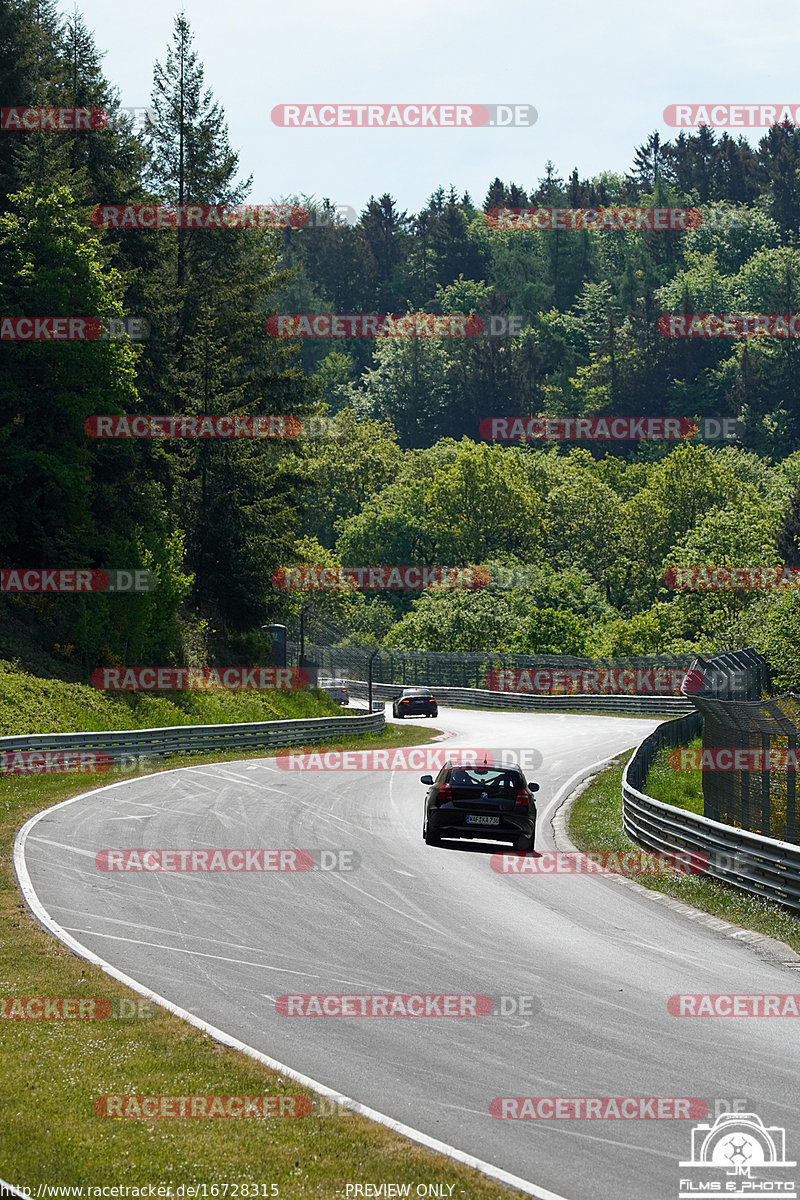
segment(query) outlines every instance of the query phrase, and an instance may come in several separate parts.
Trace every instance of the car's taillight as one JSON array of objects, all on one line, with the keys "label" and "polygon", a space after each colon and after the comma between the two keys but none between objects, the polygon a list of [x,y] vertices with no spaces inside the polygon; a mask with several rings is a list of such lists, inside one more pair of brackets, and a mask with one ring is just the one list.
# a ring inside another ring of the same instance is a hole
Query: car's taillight
[{"label": "car's taillight", "polygon": [[411,702],[407,699],[405,699],[400,702],[403,704],[407,704]]},{"label": "car's taillight", "polygon": [[519,789],[516,793],[514,800],[514,809],[529,809],[529,797],[528,792],[524,789]]},{"label": "car's taillight", "polygon": [[440,804],[453,801],[453,794],[449,783],[444,783],[438,788],[437,795],[437,802]]}]

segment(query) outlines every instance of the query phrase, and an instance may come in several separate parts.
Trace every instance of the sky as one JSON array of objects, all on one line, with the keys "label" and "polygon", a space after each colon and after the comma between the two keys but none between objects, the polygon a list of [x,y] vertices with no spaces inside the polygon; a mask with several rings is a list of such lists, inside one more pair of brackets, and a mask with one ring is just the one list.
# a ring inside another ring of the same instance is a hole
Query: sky
[{"label": "sky", "polygon": [[[581,177],[630,170],[635,150],[656,129],[664,139],[677,136],[664,122],[663,111],[670,104],[787,104],[800,109],[800,82],[797,77],[800,22],[791,20],[791,6],[760,6],[744,0],[715,0],[680,6],[588,0],[545,3],[541,0],[395,0],[305,0],[297,4],[268,0],[185,0],[184,12],[194,33],[194,48],[205,69],[205,83],[224,110],[231,144],[240,156],[240,177],[254,175],[248,203],[268,203],[289,195],[312,196],[360,211],[371,197],[390,192],[401,210],[418,212],[438,186],[468,193],[480,205],[495,176],[530,190],[544,174],[548,159],[565,179],[576,166]],[[121,105],[147,107],[150,101],[154,61],[164,62],[177,7],[141,0],[125,10],[107,0],[61,0],[64,16],[77,4],[102,53],[105,76],[119,88]],[[509,128],[283,128],[270,119],[276,104],[323,104],[528,104],[538,111],[535,125]],[[765,130],[729,130],[755,143]]]}]

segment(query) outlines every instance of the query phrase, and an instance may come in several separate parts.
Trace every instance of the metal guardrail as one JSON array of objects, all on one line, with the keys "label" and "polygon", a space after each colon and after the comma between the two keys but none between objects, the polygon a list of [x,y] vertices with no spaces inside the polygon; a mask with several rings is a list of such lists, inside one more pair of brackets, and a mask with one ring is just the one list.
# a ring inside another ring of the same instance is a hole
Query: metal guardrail
[{"label": "metal guardrail", "polygon": [[[432,693],[442,704],[464,707],[532,711],[592,711],[609,714],[676,714],[691,713],[693,707],[684,697],[671,695],[551,695],[505,692],[480,689],[440,687],[435,685],[431,689]],[[405,685],[373,683],[373,702],[390,700],[399,695]],[[352,697],[367,699],[368,684],[364,681],[349,679],[344,680]]]},{"label": "metal guardrail", "polygon": [[658,801],[642,792],[648,771],[658,751],[664,747],[685,744],[701,731],[701,718],[698,712],[663,724],[641,743],[626,766],[622,779],[623,821],[625,831],[631,838],[650,849],[666,853],[685,851],[703,855],[709,862],[703,873],[758,896],[779,902],[800,912],[800,846],[736,828]]},{"label": "metal guardrail", "polygon": [[383,711],[356,715],[219,725],[191,725],[160,728],[54,734],[14,735],[0,738],[0,753],[22,751],[100,751],[116,759],[138,756],[157,758],[182,753],[200,753],[218,750],[248,750],[310,744],[326,741],[333,737],[378,732],[384,728],[385,718]]}]

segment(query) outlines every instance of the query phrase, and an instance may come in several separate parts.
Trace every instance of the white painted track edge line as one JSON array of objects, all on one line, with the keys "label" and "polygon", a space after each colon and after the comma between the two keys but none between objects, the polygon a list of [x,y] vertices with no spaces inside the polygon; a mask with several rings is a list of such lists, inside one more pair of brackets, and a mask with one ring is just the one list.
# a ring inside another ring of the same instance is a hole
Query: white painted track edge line
[{"label": "white painted track edge line", "polygon": [[37,921],[50,933],[80,957],[99,967],[118,981],[229,1047],[243,1053],[275,1071],[353,1111],[435,1152],[476,1170],[494,1180],[540,1200],[568,1200],[568,1198],[536,1185],[400,1122],[330,1088],[259,1051],[147,988],[81,944],[55,921],[41,903],[34,889],[26,866],[24,854],[28,834],[43,817],[77,801],[119,785],[114,783],[71,798],[33,815],[22,827],[15,838],[13,858],[15,873],[25,901]]},{"label": "white painted track edge line", "polygon": [[[727,938],[737,941],[755,951],[762,960],[785,967],[800,967],[800,955],[784,941],[745,928],[725,918],[718,917],[666,893],[645,887],[624,875],[609,874],[608,880],[638,894],[647,901],[659,904],[698,924]],[[583,853],[571,840],[568,830],[568,822],[571,810],[595,770],[627,753],[623,751],[597,762],[577,772],[557,792],[547,809],[556,849],[560,851]],[[790,957],[782,960],[781,953]]]},{"label": "white painted track edge line", "polygon": [[565,799],[571,795],[570,789],[587,778],[600,767],[612,762],[623,754],[628,754],[626,750],[605,757],[575,772],[558,790],[549,803],[542,815],[550,824],[555,836],[554,821],[563,806]]}]

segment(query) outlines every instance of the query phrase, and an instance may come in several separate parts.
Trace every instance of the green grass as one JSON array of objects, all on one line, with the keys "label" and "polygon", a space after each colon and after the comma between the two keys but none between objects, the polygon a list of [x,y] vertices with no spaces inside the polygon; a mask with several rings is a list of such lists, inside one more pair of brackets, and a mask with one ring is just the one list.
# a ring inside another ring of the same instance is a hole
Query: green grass
[{"label": "green grass", "polygon": [[[699,815],[703,815],[702,770],[677,770],[669,765],[670,748],[664,746],[656,755],[647,777],[647,794],[661,802],[685,809]],[[702,737],[697,737],[688,744],[692,748],[702,748]]]},{"label": "green grass", "polygon": [[[356,1180],[453,1184],[453,1197],[486,1200],[509,1194],[505,1188],[354,1114],[269,1120],[161,1119],[111,1119],[95,1115],[94,1100],[105,1094],[168,1095],[313,1095],[284,1077],[223,1046],[166,1011],[152,1005],[153,1019],[88,1021],[0,1020],[0,1178],[34,1190],[39,1184],[124,1185],[256,1183],[277,1184],[281,1197],[341,1198],[346,1184]],[[33,813],[115,777],[9,776],[0,779],[0,996],[139,997],[71,953],[36,924],[23,904],[12,868],[12,846],[17,829]],[[0,696],[7,732],[121,727],[185,721],[264,719],[345,711],[324,696],[278,694],[267,696],[194,696],[167,701],[147,696],[132,704],[93,693],[91,689],[44,680],[32,684],[7,671],[0,674]],[[357,749],[425,744],[440,731],[393,725],[380,734],[338,739],[324,748]],[[165,759],[155,771],[182,765],[242,759],[242,752]],[[10,720],[16,701],[21,701],[16,727]],[[273,749],[249,757],[273,757]]]},{"label": "green grass", "polygon": [[[662,875],[639,874],[631,876],[642,886],[664,893],[717,917],[782,941],[800,953],[800,919],[782,907],[705,877],[667,872]],[[573,806],[568,825],[569,836],[578,848],[585,851],[626,851],[640,849],[623,831],[621,785],[623,769],[633,751],[629,751],[619,757],[590,784]],[[649,773],[646,784],[647,794],[671,804],[685,799],[694,803],[689,777],[692,773],[675,771],[668,767],[666,761],[658,774]],[[680,807],[691,807],[689,802]]]},{"label": "green grass", "polygon": [[191,691],[170,693],[104,692],[83,684],[65,682],[58,679],[44,679],[25,672],[5,661],[0,661],[0,736],[55,732],[93,731],[195,724],[214,724],[301,718],[347,713],[349,709],[340,707],[332,698],[317,690],[281,691]]}]

